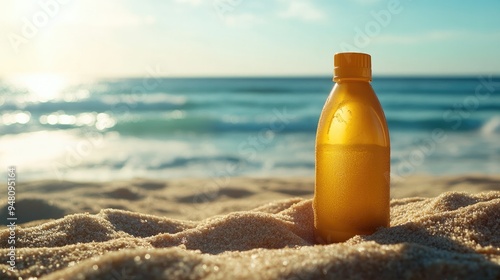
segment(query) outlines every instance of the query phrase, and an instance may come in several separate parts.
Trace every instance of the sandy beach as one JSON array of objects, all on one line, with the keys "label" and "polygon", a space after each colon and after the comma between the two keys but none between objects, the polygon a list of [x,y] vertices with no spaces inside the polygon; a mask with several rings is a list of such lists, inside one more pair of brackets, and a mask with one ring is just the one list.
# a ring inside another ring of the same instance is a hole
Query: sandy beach
[{"label": "sandy beach", "polygon": [[0,1],[0,35],[0,118],[0,160],[3,170],[0,197],[0,280],[82,280],[259,279],[323,279],[500,280],[500,36],[500,0],[486,0],[477,5],[469,1],[425,1],[371,0],[339,1],[244,1],[226,0],[120,1]]},{"label": "sandy beach", "polygon": [[[311,199],[313,192],[313,178],[227,178],[222,180],[182,179],[164,181],[139,179],[101,183],[42,181],[24,183],[18,188],[17,215],[21,224],[16,231],[16,271],[9,271],[7,242],[9,235],[9,229],[0,230],[1,254],[0,279],[258,279],[312,279],[335,278],[366,279],[499,279],[500,270],[500,177],[472,175],[459,177],[436,177],[416,176],[392,185],[391,227],[379,230],[370,236],[356,236],[344,243],[328,245],[314,245]],[[6,207],[2,207],[1,218],[6,219]]]}]

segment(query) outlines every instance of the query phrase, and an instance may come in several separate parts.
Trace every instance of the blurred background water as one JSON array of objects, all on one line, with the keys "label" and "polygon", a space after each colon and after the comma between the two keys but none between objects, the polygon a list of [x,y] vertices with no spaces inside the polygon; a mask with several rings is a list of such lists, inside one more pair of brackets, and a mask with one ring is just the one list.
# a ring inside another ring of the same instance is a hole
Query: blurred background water
[{"label": "blurred background water", "polygon": [[[158,178],[232,176],[297,176],[314,174],[314,142],[317,122],[324,103],[333,85],[330,77],[248,78],[163,78],[105,79],[89,81],[74,81],[53,75],[33,75],[0,80],[0,156],[3,166],[16,165],[22,180],[39,179],[99,180],[140,177]],[[500,85],[497,78],[489,76],[432,78],[416,77],[375,77],[373,86],[381,102],[389,124],[392,148],[391,165],[394,179],[416,174],[458,174],[471,173],[500,174]]]}]

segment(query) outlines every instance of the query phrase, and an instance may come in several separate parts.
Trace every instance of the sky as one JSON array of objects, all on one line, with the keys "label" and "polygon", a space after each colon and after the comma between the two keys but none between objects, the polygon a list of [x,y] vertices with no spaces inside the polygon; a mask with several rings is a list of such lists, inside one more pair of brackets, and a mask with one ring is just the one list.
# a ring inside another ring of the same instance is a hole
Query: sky
[{"label": "sky", "polygon": [[82,77],[125,77],[154,75],[175,77],[180,76],[248,76],[331,75],[333,53],[345,51],[357,51],[372,54],[373,74],[380,75],[500,75],[500,0],[471,1],[391,0],[171,0],[128,1],[124,0],[0,0],[0,78],[26,74],[54,73]]}]

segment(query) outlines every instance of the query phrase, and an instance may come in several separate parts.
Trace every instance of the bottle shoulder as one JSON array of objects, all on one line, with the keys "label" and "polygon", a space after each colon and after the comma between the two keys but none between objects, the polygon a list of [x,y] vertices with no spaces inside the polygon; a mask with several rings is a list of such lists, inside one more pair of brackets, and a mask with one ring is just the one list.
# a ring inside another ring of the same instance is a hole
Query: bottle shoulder
[{"label": "bottle shoulder", "polygon": [[317,137],[317,142],[323,142],[326,144],[374,144],[384,146],[389,146],[389,137],[386,119],[380,103],[371,85],[367,82],[351,82],[347,83],[337,83],[332,90],[326,102],[322,112],[318,126]]},{"label": "bottle shoulder", "polygon": [[331,94],[335,93],[338,94],[344,95],[346,94],[353,95],[353,97],[366,98],[372,96],[370,95],[375,95],[374,89],[373,88],[369,82],[363,81],[351,81],[347,82],[337,82],[332,89]]}]

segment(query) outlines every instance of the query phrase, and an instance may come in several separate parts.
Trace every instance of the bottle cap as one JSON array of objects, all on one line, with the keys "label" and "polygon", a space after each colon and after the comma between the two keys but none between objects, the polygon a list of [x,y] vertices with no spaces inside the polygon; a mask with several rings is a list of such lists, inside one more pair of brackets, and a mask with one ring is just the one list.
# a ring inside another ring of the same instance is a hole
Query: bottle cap
[{"label": "bottle cap", "polygon": [[334,56],[334,76],[333,80],[337,81],[340,79],[349,78],[365,80],[372,81],[371,68],[371,55],[363,53],[347,52],[342,53],[336,53]]}]

